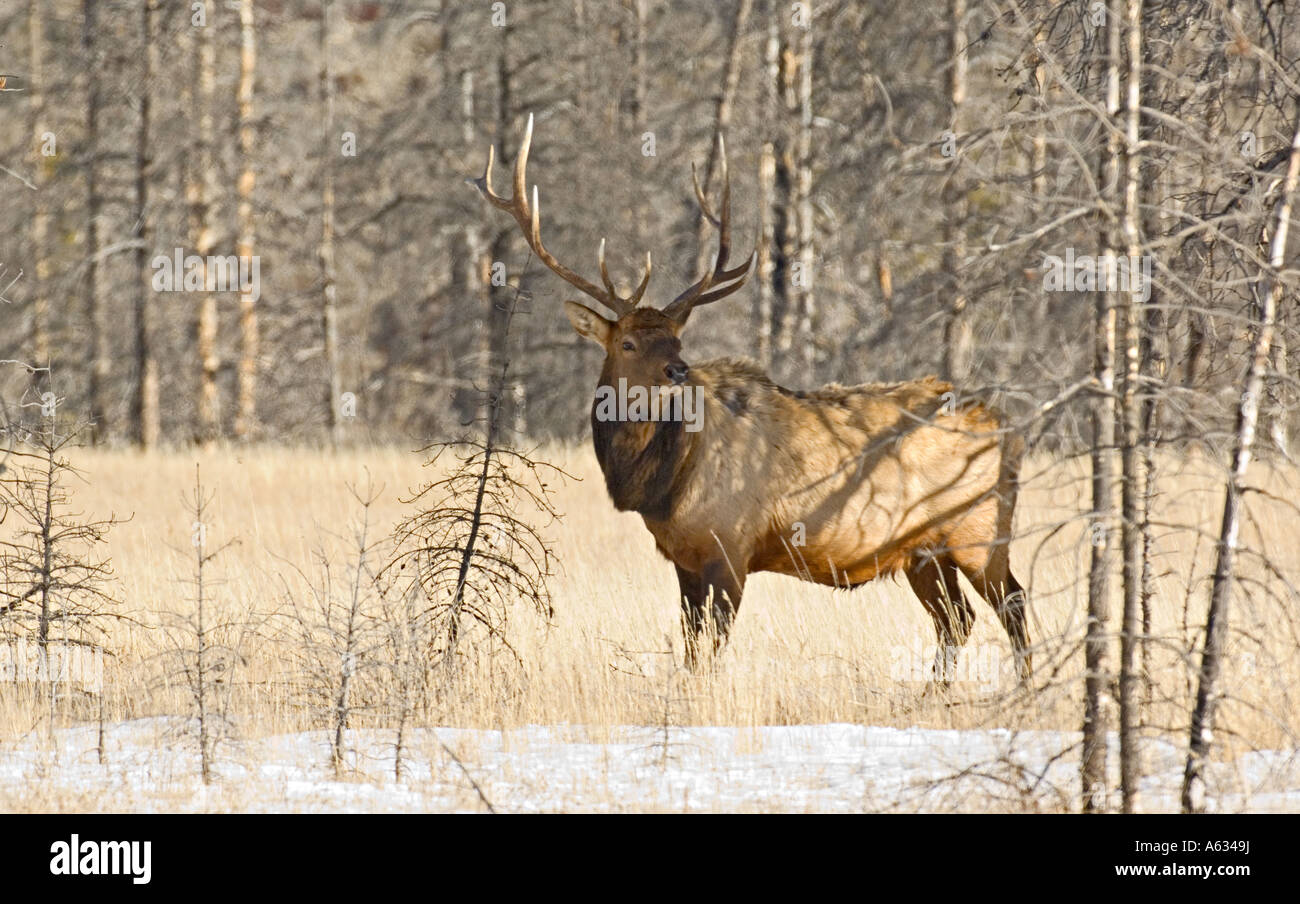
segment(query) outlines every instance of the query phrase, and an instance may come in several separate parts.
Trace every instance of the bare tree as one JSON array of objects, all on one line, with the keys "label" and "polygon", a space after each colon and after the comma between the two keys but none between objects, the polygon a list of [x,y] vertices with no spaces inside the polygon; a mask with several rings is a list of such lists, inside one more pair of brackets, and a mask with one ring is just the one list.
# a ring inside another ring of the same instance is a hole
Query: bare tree
[{"label": "bare tree", "polygon": [[30,373],[37,388],[48,379],[52,353],[49,299],[51,267],[48,244],[50,213],[47,191],[48,171],[44,149],[48,141],[48,126],[45,102],[44,65],[44,0],[29,0],[28,11],[29,69],[30,156],[33,163],[31,239],[34,264],[32,299],[31,360],[36,362],[36,369]]},{"label": "bare tree", "polygon": [[1289,154],[1289,161],[1276,208],[1276,219],[1270,250],[1267,274],[1261,274],[1256,286],[1268,279],[1268,289],[1258,297],[1257,317],[1239,404],[1231,468],[1227,481],[1195,705],[1191,721],[1188,755],[1182,787],[1181,805],[1184,812],[1201,812],[1204,808],[1204,769],[1212,741],[1221,662],[1226,649],[1234,566],[1237,552],[1241,517],[1241,502],[1254,442],[1265,373],[1269,363],[1279,304],[1285,290],[1282,272],[1286,262],[1286,248],[1294,194],[1300,174],[1300,122],[1298,118]]},{"label": "bare tree", "polygon": [[799,61],[796,208],[798,224],[798,251],[801,270],[801,282],[798,294],[798,331],[802,357],[801,363],[805,378],[815,378],[818,339],[815,330],[818,315],[815,289],[816,281],[816,246],[813,195],[813,79],[814,55],[812,11],[810,6],[806,14],[808,18],[799,30]]},{"label": "bare tree", "polygon": [[757,202],[759,222],[758,262],[758,303],[754,310],[753,331],[756,337],[756,357],[765,371],[772,367],[776,286],[774,281],[775,257],[777,253],[775,216],[776,146],[774,132],[778,123],[780,63],[780,0],[766,0],[761,80],[763,134],[760,155]]},{"label": "bare tree", "polygon": [[190,202],[190,224],[195,250],[202,263],[205,285],[195,323],[196,350],[199,366],[196,439],[205,444],[214,442],[221,434],[221,410],[217,379],[221,364],[218,343],[218,311],[216,296],[206,289],[206,262],[213,249],[215,240],[216,187],[214,133],[215,43],[213,32],[216,26],[211,20],[212,6],[210,0],[196,0],[191,24],[192,40],[197,42],[194,102],[198,118],[197,163],[189,165],[187,192]]},{"label": "bare tree", "polygon": [[154,79],[159,73],[159,43],[156,36],[158,0],[142,0],[140,25],[141,65],[139,112],[136,137],[135,175],[133,216],[135,236],[138,242],[135,251],[136,280],[134,298],[136,378],[132,402],[135,440],[142,449],[151,449],[158,444],[161,432],[159,370],[154,338],[155,331],[150,304],[150,241],[156,233],[150,228],[149,189],[153,173],[152,142]]},{"label": "bare tree", "polygon": [[332,30],[333,0],[322,0],[319,39],[319,88],[323,114],[321,214],[322,222],[318,254],[321,278],[321,323],[325,361],[327,421],[331,440],[336,446],[342,441],[341,378],[339,366],[337,286],[335,255],[335,158],[339,151],[335,129],[336,95],[333,70],[333,54],[330,44]]},{"label": "bare tree", "polygon": [[[256,139],[256,122],[254,116],[254,87],[256,71],[256,26],[253,0],[240,0],[239,9],[241,44],[238,87],[240,172],[237,189],[238,197],[238,235],[236,253],[242,260],[251,260],[255,252],[255,225],[253,203],[256,175],[253,158]],[[240,296],[240,330],[241,342],[238,375],[237,413],[234,430],[237,439],[249,439],[256,429],[256,409],[258,362],[260,342],[256,301],[249,286]]]},{"label": "bare tree", "polygon": [[[331,765],[336,776],[343,774],[346,755],[346,732],[355,713],[367,705],[367,696],[358,692],[358,686],[380,668],[385,626],[379,619],[386,598],[371,561],[382,555],[372,533],[372,509],[382,490],[371,483],[363,490],[348,488],[360,511],[353,526],[352,553],[339,587],[329,553],[323,548],[316,550],[316,576],[298,573],[309,589],[309,601],[300,604],[295,593],[288,592],[296,651],[303,680],[301,685],[309,707],[324,720],[330,736]],[[398,746],[400,750],[410,702],[408,695],[401,715]],[[403,673],[401,679],[411,681],[410,675]]]},{"label": "bare tree", "polygon": [[[1123,362],[1120,403],[1121,515],[1123,602],[1121,631],[1119,689],[1122,811],[1134,812],[1138,804],[1138,786],[1141,778],[1138,686],[1140,675],[1138,659],[1143,566],[1142,507],[1145,491],[1140,443],[1141,439],[1140,361],[1144,318],[1142,294],[1135,275],[1123,309]],[[1122,113],[1124,129],[1122,235],[1130,262],[1139,259],[1143,252],[1140,228],[1141,151],[1139,147],[1143,61],[1142,28],[1143,0],[1125,0],[1126,72],[1126,97]]]},{"label": "bare tree", "polygon": [[0,511],[18,520],[12,533],[0,540],[0,632],[9,640],[34,640],[39,658],[39,668],[46,685],[45,697],[52,731],[62,669],[58,664],[58,656],[66,663],[71,650],[102,648],[108,620],[123,618],[115,593],[113,565],[104,550],[109,529],[121,522],[115,518],[87,520],[71,512],[67,481],[78,474],[66,457],[66,450],[77,441],[80,427],[61,433],[52,415],[31,431],[9,425],[23,434],[22,443],[7,452],[8,465],[0,476]]},{"label": "bare tree", "polygon": [[[505,651],[517,660],[507,629],[512,611],[521,601],[547,620],[553,615],[547,583],[554,567],[551,546],[527,515],[530,508],[545,520],[556,519],[548,480],[566,476],[562,471],[510,446],[502,420],[502,400],[509,382],[509,360],[507,356],[487,392],[482,439],[467,438],[457,443],[438,443],[426,449],[432,467],[448,449],[456,459],[443,476],[426,483],[406,501],[420,509],[400,522],[394,533],[394,555],[385,570],[389,581],[398,581],[398,572],[406,571],[406,586],[418,586],[429,604],[423,614],[430,639],[430,657],[450,677],[455,677],[465,635],[487,643],[489,649]],[[517,289],[504,315],[507,336],[518,302]]]},{"label": "bare tree", "polygon": [[[1091,413],[1093,436],[1090,448],[1092,513],[1087,632],[1085,642],[1085,705],[1081,767],[1084,812],[1105,811],[1107,792],[1107,744],[1111,679],[1108,669],[1111,573],[1113,566],[1112,546],[1114,541],[1115,377],[1116,317],[1112,292],[1104,290],[1094,294],[1093,374],[1096,384]],[[1114,255],[1113,217],[1116,206],[1120,156],[1119,130],[1110,128],[1098,169],[1100,188],[1103,193],[1099,236],[1104,255]],[[1106,46],[1100,57],[1105,89],[1104,108],[1108,121],[1116,121],[1120,113],[1120,77],[1122,21],[1115,9],[1110,9],[1106,18]]]},{"label": "bare tree", "polygon": [[100,186],[100,152],[99,124],[101,112],[101,65],[96,39],[98,28],[98,0],[83,0],[83,52],[90,75],[87,81],[86,136],[87,157],[86,166],[86,321],[89,331],[90,346],[89,355],[90,361],[89,398],[92,442],[99,444],[106,439],[108,427],[107,394],[111,367],[101,273],[103,199]]},{"label": "bare tree", "polygon": [[200,777],[206,785],[213,780],[217,746],[232,733],[231,702],[238,670],[246,662],[245,649],[254,627],[251,620],[231,615],[218,605],[211,568],[217,558],[238,541],[233,538],[220,545],[209,544],[209,532],[214,526],[209,512],[216,493],[205,490],[196,464],[194,486],[183,502],[191,519],[190,530],[193,571],[188,582],[193,589],[192,608],[164,613],[163,629],[167,646],[166,654],[171,666],[168,673],[169,683],[179,683],[186,695],[189,720],[186,733],[196,740],[199,756]]},{"label": "bare tree", "polygon": [[[958,176],[961,160],[960,148],[955,146],[946,175],[942,197],[945,210],[943,271],[949,297],[944,334],[943,376],[950,381],[959,382],[968,378],[972,364],[972,329],[967,311],[968,298],[963,286],[962,268],[965,254],[964,230],[965,210],[964,194]],[[966,32],[967,0],[949,0],[950,30],[949,34],[948,89],[950,108],[950,128],[955,144],[960,136],[962,112],[967,93],[968,43]]]}]

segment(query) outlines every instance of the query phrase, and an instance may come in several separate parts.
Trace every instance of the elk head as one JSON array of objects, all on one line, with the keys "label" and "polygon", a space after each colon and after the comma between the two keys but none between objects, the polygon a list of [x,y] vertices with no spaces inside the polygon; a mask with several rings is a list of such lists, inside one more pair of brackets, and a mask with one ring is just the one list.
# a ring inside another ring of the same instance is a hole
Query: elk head
[{"label": "elk head", "polygon": [[649,282],[652,267],[650,253],[646,253],[644,275],[634,291],[623,296],[616,289],[606,266],[604,238],[599,245],[598,266],[603,287],[597,286],[558,262],[541,243],[537,186],[533,187],[530,204],[526,187],[525,175],[534,122],[531,114],[514,167],[512,198],[506,199],[493,192],[491,178],[495,154],[490,146],[484,176],[471,181],[491,204],[512,214],[534,254],[556,274],[612,312],[613,319],[575,301],[565,301],[565,311],[576,332],[603,347],[606,356],[601,376],[601,385],[613,385],[624,378],[629,386],[647,387],[681,385],[689,380],[689,367],[681,357],[680,334],[694,308],[720,300],[742,288],[751,273],[757,254],[733,269],[727,267],[730,244],[730,184],[722,135],[718,137],[723,187],[720,217],[714,215],[692,166],[693,185],[703,215],[719,230],[719,248],[713,268],[661,309],[639,306]]}]

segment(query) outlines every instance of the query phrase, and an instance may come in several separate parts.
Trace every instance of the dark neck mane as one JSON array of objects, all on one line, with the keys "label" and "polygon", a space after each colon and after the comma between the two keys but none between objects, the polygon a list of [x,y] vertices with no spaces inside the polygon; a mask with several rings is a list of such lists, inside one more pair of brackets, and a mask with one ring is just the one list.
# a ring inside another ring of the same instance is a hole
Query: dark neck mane
[{"label": "dark neck mane", "polygon": [[685,457],[688,444],[683,424],[679,419],[652,423],[599,420],[592,407],[592,432],[596,455],[605,479],[607,489],[618,511],[634,511],[653,520],[666,520],[672,512],[673,488],[678,469]]}]

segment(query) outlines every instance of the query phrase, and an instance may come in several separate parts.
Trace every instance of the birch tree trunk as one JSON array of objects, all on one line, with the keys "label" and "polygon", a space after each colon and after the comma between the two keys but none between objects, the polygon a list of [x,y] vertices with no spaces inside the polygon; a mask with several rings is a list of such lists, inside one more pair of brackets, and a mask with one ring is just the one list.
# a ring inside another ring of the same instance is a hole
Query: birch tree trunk
[{"label": "birch tree trunk", "polygon": [[774,222],[774,261],[771,283],[774,291],[775,321],[775,344],[778,369],[784,369],[796,337],[799,295],[792,283],[793,267],[798,257],[798,221],[795,205],[795,151],[790,123],[797,101],[796,83],[799,61],[781,27],[782,6],[778,0],[772,24],[780,41],[777,70],[777,90],[780,112],[773,125],[776,137],[773,210]]},{"label": "birch tree trunk", "polygon": [[761,367],[766,371],[772,367],[773,326],[775,289],[773,279],[775,265],[776,237],[774,213],[776,165],[773,131],[778,117],[778,94],[780,35],[779,30],[780,0],[766,0],[766,33],[763,46],[762,99],[763,142],[761,147],[758,180],[758,198],[759,234],[757,272],[758,305],[755,309],[753,326],[756,338],[756,356]]},{"label": "birch tree trunk", "polygon": [[799,294],[799,317],[798,328],[802,352],[803,376],[810,383],[814,382],[817,350],[815,326],[816,320],[815,228],[812,198],[812,184],[813,146],[812,142],[813,110],[812,92],[813,58],[812,23],[808,21],[799,31],[800,51],[798,169],[797,194],[798,242],[802,281]]},{"label": "birch tree trunk", "polygon": [[[950,292],[948,316],[945,326],[943,369],[943,378],[956,383],[969,377],[972,358],[972,333],[966,309],[968,302],[960,270],[965,254],[963,235],[964,208],[961,189],[957,182],[957,172],[960,156],[954,152],[944,184],[943,205],[945,211],[943,269]],[[951,112],[951,131],[959,135],[961,115],[967,88],[967,40],[965,29],[967,7],[966,0],[950,0],[951,29],[949,35],[949,97]]]},{"label": "birch tree trunk", "polygon": [[[647,64],[646,44],[647,30],[647,0],[631,0],[634,15],[633,54],[633,93],[632,114],[634,134],[638,143],[642,141],[642,137],[648,129]],[[633,209],[634,229],[637,247],[646,247],[648,229],[645,206],[637,204]]]},{"label": "birch tree trunk", "polygon": [[[1094,296],[1094,344],[1093,375],[1097,383],[1091,414],[1094,441],[1090,450],[1092,510],[1088,613],[1085,643],[1085,706],[1081,774],[1084,812],[1104,812],[1107,808],[1107,735],[1111,719],[1109,658],[1110,578],[1113,565],[1116,401],[1115,395],[1116,312],[1111,291],[1097,291]],[[1099,169],[1101,200],[1104,212],[1099,234],[1103,255],[1115,253],[1114,220],[1118,192],[1120,145],[1118,132],[1111,128]],[[1113,2],[1107,17],[1107,46],[1103,60],[1106,114],[1111,125],[1120,118],[1120,67],[1122,21]]]},{"label": "birch tree trunk", "polygon": [[341,398],[342,392],[339,365],[334,221],[335,217],[335,156],[340,153],[339,137],[335,133],[335,90],[330,43],[333,0],[322,0],[319,40],[320,65],[319,72],[319,89],[323,109],[322,172],[322,228],[318,254],[322,282],[321,313],[325,375],[325,402],[330,442],[336,447],[342,440]]},{"label": "birch tree trunk", "polygon": [[134,199],[135,238],[140,243],[135,250],[136,285],[134,310],[136,377],[132,407],[135,440],[141,449],[153,449],[160,440],[159,372],[154,350],[150,305],[151,287],[150,249],[146,246],[153,234],[149,226],[148,193],[152,169],[150,138],[154,76],[159,72],[157,42],[154,38],[159,0],[142,0],[140,30],[142,73],[136,147]]},{"label": "birch tree trunk", "polygon": [[[1126,814],[1136,811],[1141,773],[1139,742],[1139,673],[1138,659],[1142,581],[1142,560],[1141,503],[1144,496],[1141,450],[1141,408],[1139,396],[1141,343],[1144,311],[1141,293],[1132,286],[1125,303],[1123,339],[1124,365],[1121,392],[1121,525],[1123,604],[1120,651],[1120,746],[1122,809]],[[1122,233],[1130,261],[1141,257],[1139,194],[1141,184],[1140,119],[1142,63],[1142,0],[1126,0],[1125,25],[1127,52],[1126,98],[1124,108],[1124,159]]]},{"label": "birch tree trunk", "polygon": [[[480,372],[479,386],[494,385],[495,375],[501,373],[506,366],[511,308],[514,289],[511,285],[495,286],[489,284],[484,291],[488,304],[485,358],[486,370]],[[514,89],[510,53],[510,39],[514,33],[512,25],[507,25],[501,32],[499,52],[496,61],[498,95],[496,129],[497,146],[502,160],[512,159],[515,151],[507,146],[511,136],[514,105]],[[503,385],[501,399],[493,401],[488,394],[479,393],[480,417],[502,416],[502,424],[512,424],[517,431],[527,427],[522,418],[522,406],[527,403],[517,380],[513,387]],[[510,264],[514,230],[502,228],[496,234],[491,245],[489,266],[497,262]],[[517,267],[522,270],[525,258],[520,258]],[[501,406],[499,413],[492,406]]]},{"label": "birch tree trunk", "polygon": [[[198,27],[198,81],[196,101],[199,117],[198,172],[190,172],[194,194],[193,225],[197,227],[194,250],[204,263],[203,271],[205,284],[207,280],[206,261],[214,246],[215,166],[213,150],[215,44],[213,37],[212,3],[208,0],[196,0],[194,8],[202,7],[204,24]],[[218,309],[215,295],[206,291],[202,292],[196,328],[197,351],[200,361],[200,374],[198,400],[198,438],[201,444],[213,443],[220,436],[220,402],[217,383],[220,360],[218,346]]]},{"label": "birch tree trunk", "polygon": [[[52,366],[50,341],[49,296],[50,261],[48,256],[49,206],[45,190],[48,183],[48,172],[42,150],[47,129],[44,84],[44,38],[43,7],[46,0],[29,0],[28,15],[28,37],[30,48],[29,73],[29,97],[32,167],[34,185],[31,235],[33,267],[31,346],[32,364],[39,368]],[[32,386],[39,394],[49,383],[49,371],[37,370],[32,376]]]},{"label": "birch tree trunk", "polygon": [[1191,719],[1189,747],[1181,796],[1182,812],[1203,812],[1205,808],[1204,770],[1213,739],[1214,718],[1218,700],[1220,667],[1227,643],[1234,564],[1239,538],[1242,494],[1256,431],[1259,405],[1273,340],[1277,313],[1284,289],[1280,274],[1284,267],[1293,196],[1300,173],[1300,123],[1298,119],[1292,141],[1286,175],[1276,209],[1275,228],[1270,247],[1269,264],[1269,286],[1258,306],[1258,318],[1238,409],[1232,465],[1227,480],[1195,707]]},{"label": "birch tree trunk", "polygon": [[[256,62],[256,40],[254,0],[240,0],[239,10],[241,45],[238,89],[239,143],[241,170],[238,182],[238,233],[236,253],[241,260],[251,260],[255,253],[255,226],[253,203],[256,176],[253,161],[256,132],[254,113],[254,93]],[[244,440],[251,438],[256,428],[256,391],[258,375],[259,335],[257,304],[252,291],[241,291],[240,306],[240,356],[238,370],[237,412],[234,430],[237,439]]]},{"label": "birch tree trunk", "polygon": [[[491,263],[488,258],[480,217],[472,215],[466,222],[458,255],[454,304],[464,304],[467,310],[481,311],[491,303],[489,276]],[[478,151],[475,72],[467,68],[460,75],[462,145],[467,156]],[[475,378],[454,387],[453,402],[460,423],[467,423],[478,414],[482,399],[477,387],[483,384]],[[468,325],[469,348],[478,349],[483,347],[483,319],[475,315]],[[453,359],[452,372],[458,377],[472,375],[479,362],[476,354],[469,363]]]}]

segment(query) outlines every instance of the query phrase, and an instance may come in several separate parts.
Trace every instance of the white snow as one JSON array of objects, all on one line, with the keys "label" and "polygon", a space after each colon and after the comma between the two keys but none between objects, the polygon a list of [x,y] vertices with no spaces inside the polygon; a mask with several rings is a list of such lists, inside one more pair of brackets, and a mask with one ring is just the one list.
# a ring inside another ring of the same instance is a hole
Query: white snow
[{"label": "white snow", "polygon": [[[213,784],[202,785],[193,741],[180,720],[148,719],[113,724],[108,728],[104,765],[98,762],[95,727],[60,729],[52,742],[39,735],[0,744],[0,811],[204,811],[291,812],[484,811],[471,780],[499,812],[721,811],[804,812],[1062,811],[1078,809],[1077,733],[1041,731],[902,729],[843,724],[748,728],[726,727],[624,728],[596,732],[580,726],[531,726],[506,732],[444,728],[412,731],[402,780],[393,778],[393,732],[350,730],[345,774],[337,778],[329,764],[328,736],[323,732],[301,732],[223,744],[218,750]],[[1259,751],[1211,765],[1208,784],[1211,809],[1222,811],[1300,811],[1300,755],[1295,751]],[[1142,810],[1176,811],[1185,753],[1171,744],[1151,740],[1144,746]]]}]

